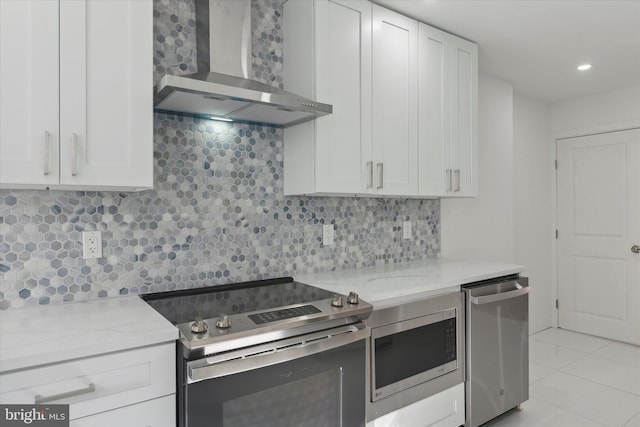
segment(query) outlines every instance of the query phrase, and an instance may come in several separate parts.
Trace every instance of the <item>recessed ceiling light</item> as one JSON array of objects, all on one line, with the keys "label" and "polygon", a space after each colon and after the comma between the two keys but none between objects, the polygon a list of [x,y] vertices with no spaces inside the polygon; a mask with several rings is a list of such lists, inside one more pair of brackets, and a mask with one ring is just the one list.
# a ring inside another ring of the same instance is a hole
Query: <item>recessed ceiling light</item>
[{"label": "recessed ceiling light", "polygon": [[582,64],[577,67],[577,70],[582,71],[586,71],[592,68],[591,64]]}]

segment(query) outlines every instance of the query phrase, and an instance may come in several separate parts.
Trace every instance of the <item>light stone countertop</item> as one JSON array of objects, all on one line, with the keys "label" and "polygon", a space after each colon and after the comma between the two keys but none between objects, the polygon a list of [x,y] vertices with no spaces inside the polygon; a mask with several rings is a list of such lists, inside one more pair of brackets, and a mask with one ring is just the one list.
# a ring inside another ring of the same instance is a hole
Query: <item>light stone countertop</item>
[{"label": "light stone countertop", "polygon": [[[136,295],[129,296],[0,311],[0,373],[85,357],[173,341],[179,338],[178,329]],[[370,268],[362,268],[325,273],[295,276],[295,280],[342,294],[354,291],[364,300],[379,308],[421,298],[459,291],[460,285],[507,275],[521,273],[525,268],[517,265],[483,262],[462,261],[438,258],[409,263],[393,264]]]},{"label": "light stone countertop", "polygon": [[166,319],[143,301],[136,295],[60,304],[29,307],[20,309],[0,311],[0,373],[85,357],[173,341],[178,338],[178,330]]},{"label": "light stone countertop", "polygon": [[351,291],[357,292],[360,298],[373,305],[377,309],[410,301],[416,298],[421,298],[459,291],[461,285],[508,275],[524,272],[524,266],[489,262],[479,262],[437,258],[407,263],[382,265],[378,267],[343,270],[326,273],[296,275],[295,280],[322,288],[327,290],[346,295]]}]

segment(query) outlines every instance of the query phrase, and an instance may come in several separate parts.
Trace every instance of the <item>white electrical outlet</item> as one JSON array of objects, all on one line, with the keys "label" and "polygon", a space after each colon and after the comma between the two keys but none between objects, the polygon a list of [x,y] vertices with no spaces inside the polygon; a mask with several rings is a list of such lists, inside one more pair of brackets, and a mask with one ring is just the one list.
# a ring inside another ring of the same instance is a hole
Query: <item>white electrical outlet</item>
[{"label": "white electrical outlet", "polygon": [[89,259],[102,258],[102,244],[101,231],[86,231],[82,232],[83,252],[83,259]]},{"label": "white electrical outlet", "polygon": [[403,221],[403,239],[411,239],[412,237],[412,225],[411,221]]},{"label": "white electrical outlet", "polygon": [[334,229],[333,224],[327,224],[323,225],[323,235],[322,242],[324,246],[331,245],[335,244],[334,243]]}]

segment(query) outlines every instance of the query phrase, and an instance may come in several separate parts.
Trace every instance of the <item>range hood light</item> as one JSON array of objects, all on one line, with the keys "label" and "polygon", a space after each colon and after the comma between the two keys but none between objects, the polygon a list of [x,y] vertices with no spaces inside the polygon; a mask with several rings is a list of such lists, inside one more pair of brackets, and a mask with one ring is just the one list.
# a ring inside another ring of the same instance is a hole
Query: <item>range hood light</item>
[{"label": "range hood light", "polygon": [[210,121],[211,120],[220,121],[229,122],[233,122],[233,120],[228,118],[215,116],[209,116]]}]

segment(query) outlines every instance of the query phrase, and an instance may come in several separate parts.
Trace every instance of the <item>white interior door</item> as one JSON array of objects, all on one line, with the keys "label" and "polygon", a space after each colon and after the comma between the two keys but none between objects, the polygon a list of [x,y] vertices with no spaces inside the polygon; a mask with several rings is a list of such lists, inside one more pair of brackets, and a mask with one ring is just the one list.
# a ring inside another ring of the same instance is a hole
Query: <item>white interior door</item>
[{"label": "white interior door", "polygon": [[557,146],[558,169],[557,173],[558,197],[558,271],[559,327],[640,345],[640,253],[634,253],[633,246],[640,245],[640,129],[559,140]]}]

